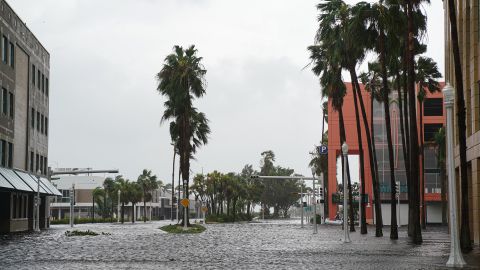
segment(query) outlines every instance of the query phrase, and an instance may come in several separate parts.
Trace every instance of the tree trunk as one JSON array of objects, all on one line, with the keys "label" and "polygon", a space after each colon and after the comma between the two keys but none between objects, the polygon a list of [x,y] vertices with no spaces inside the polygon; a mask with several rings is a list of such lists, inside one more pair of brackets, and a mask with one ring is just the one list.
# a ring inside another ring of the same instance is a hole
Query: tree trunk
[{"label": "tree trunk", "polygon": [[[347,179],[349,206],[349,217],[351,222],[350,223],[350,231],[353,232],[355,231],[354,221],[353,206],[353,200],[351,184],[350,172],[349,168],[348,157],[346,162],[347,163],[343,165],[346,166],[347,170]],[[345,141],[346,143],[346,136],[344,123],[343,112],[343,108],[339,108],[338,110],[339,116],[340,132],[341,142],[342,146]],[[344,196],[348,195],[347,194],[346,195],[344,191]],[[345,186],[344,189],[345,191]]]},{"label": "tree trunk", "polygon": [[[173,206],[174,200],[174,178],[175,166],[175,162],[176,150],[175,145],[174,143],[173,150],[173,156],[172,173],[172,184],[171,201],[171,221],[175,220],[174,219],[174,210]],[[177,208],[178,206],[178,200],[177,202]]]},{"label": "tree trunk", "polygon": [[147,220],[146,215],[146,203],[145,196],[146,198],[146,194],[144,191],[144,197],[143,202],[144,206],[143,213],[143,220],[145,224],[146,222],[146,218]]},{"label": "tree trunk", "polygon": [[[360,193],[359,200],[361,200],[361,207],[359,210],[361,214],[361,219],[359,221],[361,228],[361,234],[367,234],[366,218],[365,209],[365,205],[362,199],[365,195],[365,177],[364,166],[365,168],[364,156],[362,136],[362,132],[361,128],[359,112],[357,100],[357,96],[354,89],[357,86],[354,84],[352,84],[352,93],[354,100],[355,115],[356,121],[357,137],[359,149],[360,174],[360,178],[361,188]],[[355,77],[355,69],[350,68],[350,74],[352,81]]]},{"label": "tree trunk", "polygon": [[387,141],[389,157],[390,178],[391,192],[391,214],[390,237],[392,239],[398,239],[397,215],[396,212],[396,190],[394,162],[394,156],[392,139],[391,128],[389,93],[387,74],[386,63],[386,59],[385,36],[382,28],[380,34],[380,58],[383,90],[382,88],[383,103],[385,118]]},{"label": "tree trunk", "polygon": [[469,252],[472,250],[472,246],[470,234],[469,214],[468,191],[468,187],[466,147],[466,113],[463,84],[462,68],[461,63],[457,29],[456,8],[453,0],[448,0],[449,18],[450,21],[451,41],[453,52],[455,76],[456,98],[457,117],[460,163],[461,191],[461,210],[460,246],[463,252]]},{"label": "tree trunk", "polygon": [[419,121],[419,126],[420,148],[420,162],[421,166],[420,175],[420,180],[421,178],[420,184],[421,204],[422,202],[421,209],[421,223],[422,229],[426,229],[426,213],[425,192],[425,169],[424,154],[423,121],[423,101],[419,101],[419,116],[420,114]]},{"label": "tree trunk", "polygon": [[122,201],[121,212],[121,221],[123,225],[124,222],[124,207],[125,205]]},{"label": "tree trunk", "polygon": [[418,158],[419,154],[416,114],[415,76],[414,63],[414,50],[413,11],[413,0],[407,1],[408,15],[408,57],[407,61],[408,67],[408,82],[409,104],[409,113],[410,117],[409,121],[410,129],[410,156],[411,154],[410,163],[411,172],[410,173],[412,196],[413,197],[408,199],[411,200],[413,204],[413,218],[412,222],[413,228],[413,233],[412,237],[413,243],[418,244],[422,243],[422,237],[420,224],[419,201],[420,197],[419,190],[419,177]]},{"label": "tree trunk", "polygon": [[[358,79],[355,74],[353,81],[356,87],[354,88],[359,102],[366,134],[367,145],[369,153],[369,157],[370,169],[371,172],[375,203],[375,216],[376,220],[375,225],[376,226],[375,235],[377,237],[383,236],[383,233],[382,229],[383,225],[382,218],[381,209],[379,197],[379,188],[377,180],[378,180],[378,171],[376,167],[376,153],[374,148],[373,138],[369,127],[362,95],[360,91],[360,86],[358,82]],[[373,121],[371,124],[373,128]]]}]

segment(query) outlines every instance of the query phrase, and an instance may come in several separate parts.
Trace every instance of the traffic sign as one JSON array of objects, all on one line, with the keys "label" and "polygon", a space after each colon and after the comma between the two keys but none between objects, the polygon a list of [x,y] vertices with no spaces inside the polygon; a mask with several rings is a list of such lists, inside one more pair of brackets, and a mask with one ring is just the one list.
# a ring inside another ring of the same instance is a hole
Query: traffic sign
[{"label": "traffic sign", "polygon": [[208,208],[205,206],[204,205],[201,209],[203,213],[204,211],[204,213],[208,211]]},{"label": "traffic sign", "polygon": [[320,145],[319,147],[318,145],[318,150],[319,154],[324,155],[328,154],[328,147],[325,145]]},{"label": "traffic sign", "polygon": [[187,207],[188,207],[190,202],[189,199],[185,198],[181,200],[181,202],[182,206]]}]

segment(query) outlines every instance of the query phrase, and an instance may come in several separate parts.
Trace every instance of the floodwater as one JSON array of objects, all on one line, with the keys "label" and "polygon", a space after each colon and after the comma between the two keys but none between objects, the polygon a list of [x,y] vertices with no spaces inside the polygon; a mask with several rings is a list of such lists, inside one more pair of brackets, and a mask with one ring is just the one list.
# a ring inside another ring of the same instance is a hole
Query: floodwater
[{"label": "floodwater", "polygon": [[[342,240],[343,232],[340,226],[328,225],[319,225],[317,235],[312,234],[311,224],[301,228],[298,220],[250,223],[228,224],[208,224],[205,232],[201,234],[185,235],[167,234],[157,228],[170,223],[169,221],[143,222],[120,224],[92,224],[76,225],[74,229],[108,233],[112,235],[65,237],[65,231],[72,229],[66,225],[56,225],[40,233],[25,233],[0,236],[0,269],[176,269],[444,269],[449,253],[449,240],[446,227],[430,227],[423,233],[424,243],[418,246],[409,244],[404,227],[400,231],[400,239],[395,241],[389,239],[389,227],[384,228],[384,238],[373,237],[374,227],[369,227],[369,235],[360,235],[358,231],[351,234],[352,243],[344,244]],[[477,246],[474,251],[466,257],[470,269],[480,269],[480,252]]]}]

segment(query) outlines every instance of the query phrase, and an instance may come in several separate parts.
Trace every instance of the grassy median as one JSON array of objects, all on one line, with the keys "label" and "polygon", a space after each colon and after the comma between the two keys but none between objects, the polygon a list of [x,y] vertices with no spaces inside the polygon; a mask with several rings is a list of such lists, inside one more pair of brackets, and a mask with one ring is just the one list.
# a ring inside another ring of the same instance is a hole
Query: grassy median
[{"label": "grassy median", "polygon": [[203,226],[197,224],[193,224],[190,226],[186,228],[188,229],[185,230],[182,225],[167,225],[159,228],[162,230],[169,233],[186,234],[191,234],[200,233],[206,230],[207,229]]}]

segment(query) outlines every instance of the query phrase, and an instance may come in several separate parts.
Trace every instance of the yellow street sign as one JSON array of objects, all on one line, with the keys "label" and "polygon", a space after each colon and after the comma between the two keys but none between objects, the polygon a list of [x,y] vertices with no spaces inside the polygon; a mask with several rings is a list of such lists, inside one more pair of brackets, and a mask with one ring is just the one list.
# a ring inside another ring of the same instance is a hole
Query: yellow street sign
[{"label": "yellow street sign", "polygon": [[187,207],[188,207],[190,202],[189,203],[189,199],[185,198],[181,200],[181,202],[182,206]]}]

